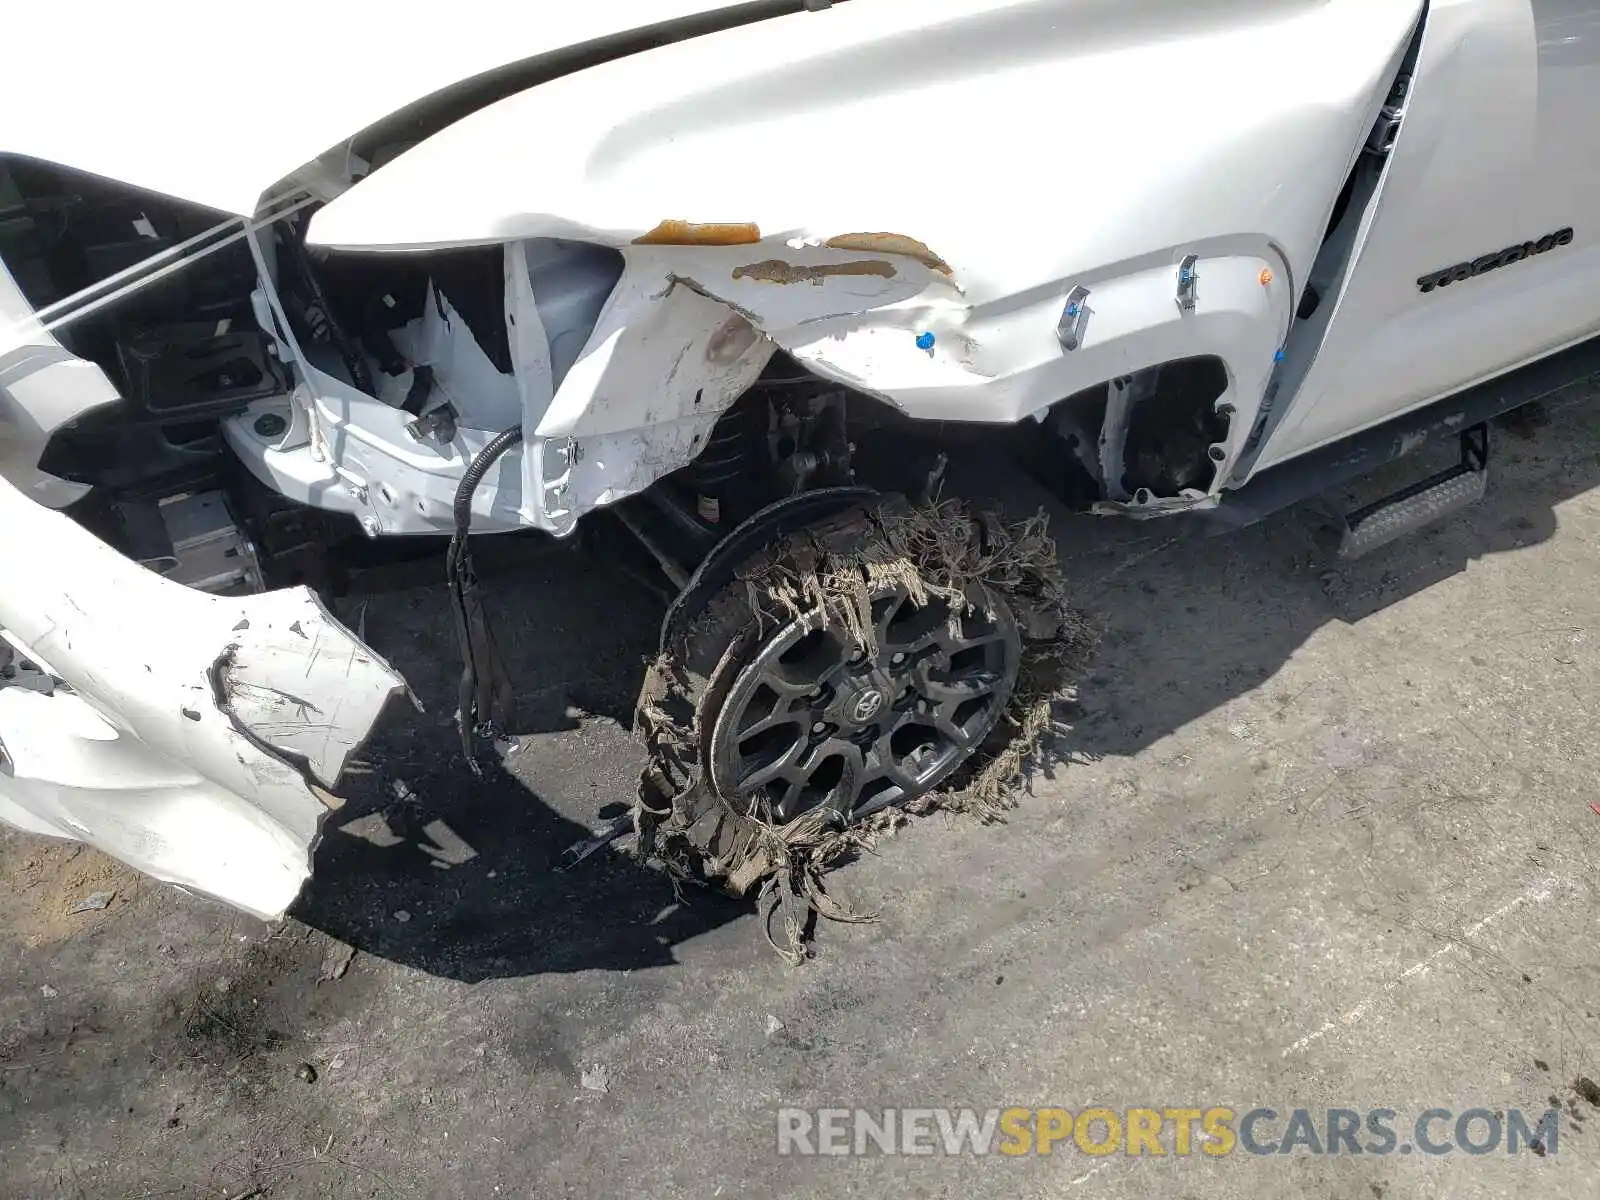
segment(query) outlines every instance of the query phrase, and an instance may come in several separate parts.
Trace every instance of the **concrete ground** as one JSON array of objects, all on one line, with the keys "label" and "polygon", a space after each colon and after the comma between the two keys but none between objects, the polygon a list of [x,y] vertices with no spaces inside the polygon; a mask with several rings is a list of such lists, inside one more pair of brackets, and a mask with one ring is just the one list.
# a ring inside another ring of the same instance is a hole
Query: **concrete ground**
[{"label": "concrete ground", "polygon": [[[814,961],[792,971],[767,948],[752,910],[707,896],[679,906],[666,883],[607,852],[567,875],[551,868],[585,825],[629,796],[639,761],[625,718],[661,604],[606,562],[545,557],[491,584],[526,711],[518,749],[481,783],[462,770],[446,720],[456,653],[437,586],[375,595],[366,612],[368,639],[410,674],[431,715],[383,736],[330,828],[297,918],[274,929],[134,876],[85,849],[0,834],[0,1193],[7,1197],[890,1196],[894,1197],[1592,1197],[1600,1151],[1600,1020],[1596,693],[1600,688],[1600,429],[1590,404],[1552,407],[1548,427],[1499,433],[1490,498],[1460,519],[1352,565],[1330,568],[1316,505],[1226,539],[1184,540],[1175,525],[1061,524],[1068,574],[1110,627],[1061,760],[1001,827],[940,816],[915,822],[836,878],[836,889],[878,921],[822,928]],[[778,1106],[1045,1105],[1397,1109],[1400,1127],[1425,1108],[1564,1111],[1554,1154],[1092,1157],[1068,1146],[1045,1158],[778,1157]],[[103,912],[66,911],[92,891],[116,892]]]}]

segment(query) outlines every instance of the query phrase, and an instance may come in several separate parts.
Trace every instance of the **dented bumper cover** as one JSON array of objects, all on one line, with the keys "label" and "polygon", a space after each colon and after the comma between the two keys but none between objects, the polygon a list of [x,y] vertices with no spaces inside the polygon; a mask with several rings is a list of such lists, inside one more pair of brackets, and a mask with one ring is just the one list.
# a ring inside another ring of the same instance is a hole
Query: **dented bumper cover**
[{"label": "dented bumper cover", "polygon": [[193,592],[129,561],[65,517],[40,508],[0,477],[0,783],[0,819],[30,832],[81,840],[162,879],[268,918],[282,914],[310,875],[310,856],[338,780],[392,698],[407,691],[400,675],[346,630],[304,587],[242,598]]}]

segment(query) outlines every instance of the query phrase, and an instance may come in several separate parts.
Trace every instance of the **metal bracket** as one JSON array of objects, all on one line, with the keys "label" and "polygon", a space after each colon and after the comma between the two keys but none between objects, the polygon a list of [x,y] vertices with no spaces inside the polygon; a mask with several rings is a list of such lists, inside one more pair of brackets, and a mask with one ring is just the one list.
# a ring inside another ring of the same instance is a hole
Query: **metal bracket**
[{"label": "metal bracket", "polygon": [[1176,299],[1180,311],[1188,313],[1195,310],[1197,301],[1197,271],[1198,255],[1189,254],[1179,264]]},{"label": "metal bracket", "polygon": [[542,457],[542,509],[551,529],[563,533],[571,529],[577,519],[572,507],[571,492],[575,467],[582,457],[581,449],[574,438],[567,437],[543,438],[540,452]]},{"label": "metal bracket", "polygon": [[1487,422],[1482,422],[1463,431],[1460,436],[1460,469],[1467,471],[1487,471],[1489,455],[1489,427]]},{"label": "metal bracket", "polygon": [[455,440],[457,432],[457,413],[451,404],[445,403],[406,423],[405,428],[412,438],[420,442],[431,438],[441,445],[448,445]]},{"label": "metal bracket", "polygon": [[1083,335],[1090,311],[1086,303],[1090,293],[1088,288],[1080,285],[1073,288],[1069,294],[1057,328],[1058,338],[1064,350],[1075,351],[1082,345]]},{"label": "metal bracket", "polygon": [[1411,84],[1411,75],[1403,74],[1397,78],[1381,112],[1370,134],[1365,147],[1367,151],[1380,156],[1385,156],[1393,150],[1407,110]]}]

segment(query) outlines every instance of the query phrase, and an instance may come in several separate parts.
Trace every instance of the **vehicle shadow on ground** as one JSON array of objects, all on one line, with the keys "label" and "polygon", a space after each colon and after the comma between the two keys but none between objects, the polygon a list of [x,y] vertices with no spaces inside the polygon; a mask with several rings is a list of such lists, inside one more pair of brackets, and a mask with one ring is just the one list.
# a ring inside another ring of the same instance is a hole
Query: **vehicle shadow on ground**
[{"label": "vehicle shadow on ground", "polygon": [[[681,943],[754,914],[750,905],[703,892],[681,905],[663,876],[606,850],[569,873],[557,870],[562,851],[588,836],[591,823],[631,799],[642,753],[630,736],[631,711],[643,664],[654,650],[664,600],[641,584],[613,543],[589,554],[551,554],[488,577],[496,626],[522,710],[517,752],[484,756],[484,776],[468,773],[451,719],[459,661],[444,591],[426,576],[415,586],[369,596],[367,636],[405,674],[429,710],[420,720],[396,720],[368,750],[371,772],[357,781],[316,852],[315,875],[294,916],[362,950],[437,975],[466,981],[593,969],[626,971],[674,964]],[[1463,570],[1477,559],[1534,545],[1553,536],[1556,505],[1600,485],[1600,432],[1571,395],[1549,405],[1547,418],[1496,426],[1490,493],[1477,507],[1352,564],[1338,561],[1327,513],[1348,510],[1448,463],[1455,449],[1443,445],[1350,488],[1233,534],[1207,538],[1176,521],[1129,523],[1056,514],[1062,565],[1078,602],[1105,618],[1106,636],[1070,710],[1071,733],[1051,746],[1041,774],[1070,770],[1071,760],[1131,757],[1206,713],[1266,684],[1308,638],[1332,622],[1354,623]],[[1018,515],[1048,500],[1004,463],[957,452],[944,494],[990,497]]]},{"label": "vehicle shadow on ground", "polygon": [[1540,544],[1557,532],[1556,506],[1600,485],[1600,429],[1589,415],[1586,393],[1574,393],[1492,423],[1491,483],[1484,501],[1355,561],[1338,559],[1339,516],[1455,462],[1456,447],[1442,443],[1375,475],[1234,533],[1206,537],[1158,522],[1105,533],[1077,517],[1058,529],[1074,593],[1106,618],[1106,636],[1069,712],[1073,729],[1053,749],[1053,759],[1130,757],[1229,701],[1264,686],[1305,642],[1328,623],[1356,624],[1469,568],[1474,561]]},{"label": "vehicle shadow on ground", "polygon": [[[460,661],[443,587],[426,584],[394,590],[379,583],[366,595],[366,637],[403,672],[427,711],[395,714],[362,756],[368,770],[354,778],[343,807],[330,818],[315,856],[313,878],[292,915],[364,952],[463,982],[592,969],[626,971],[673,964],[675,945],[747,914],[749,906],[701,891],[679,903],[666,877],[609,848],[567,871],[560,870],[562,851],[588,837],[596,818],[616,814],[631,798],[643,754],[631,737],[631,712],[644,661],[654,650],[664,603],[617,563],[614,545],[578,551],[542,550],[522,566],[481,572],[506,665],[518,692],[518,727],[497,746],[480,747],[481,777],[470,772],[452,719]],[[349,596],[340,611],[360,602]]]}]

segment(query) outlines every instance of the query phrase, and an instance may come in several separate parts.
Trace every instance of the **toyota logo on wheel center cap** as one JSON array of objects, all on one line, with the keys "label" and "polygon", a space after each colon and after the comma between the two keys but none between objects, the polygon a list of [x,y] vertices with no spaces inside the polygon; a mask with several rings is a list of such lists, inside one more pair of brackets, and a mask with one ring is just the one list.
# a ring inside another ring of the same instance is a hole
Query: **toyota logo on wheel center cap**
[{"label": "toyota logo on wheel center cap", "polygon": [[851,716],[854,721],[863,723],[871,720],[879,713],[884,703],[884,697],[882,692],[877,690],[868,690],[858,696],[852,709]]}]

